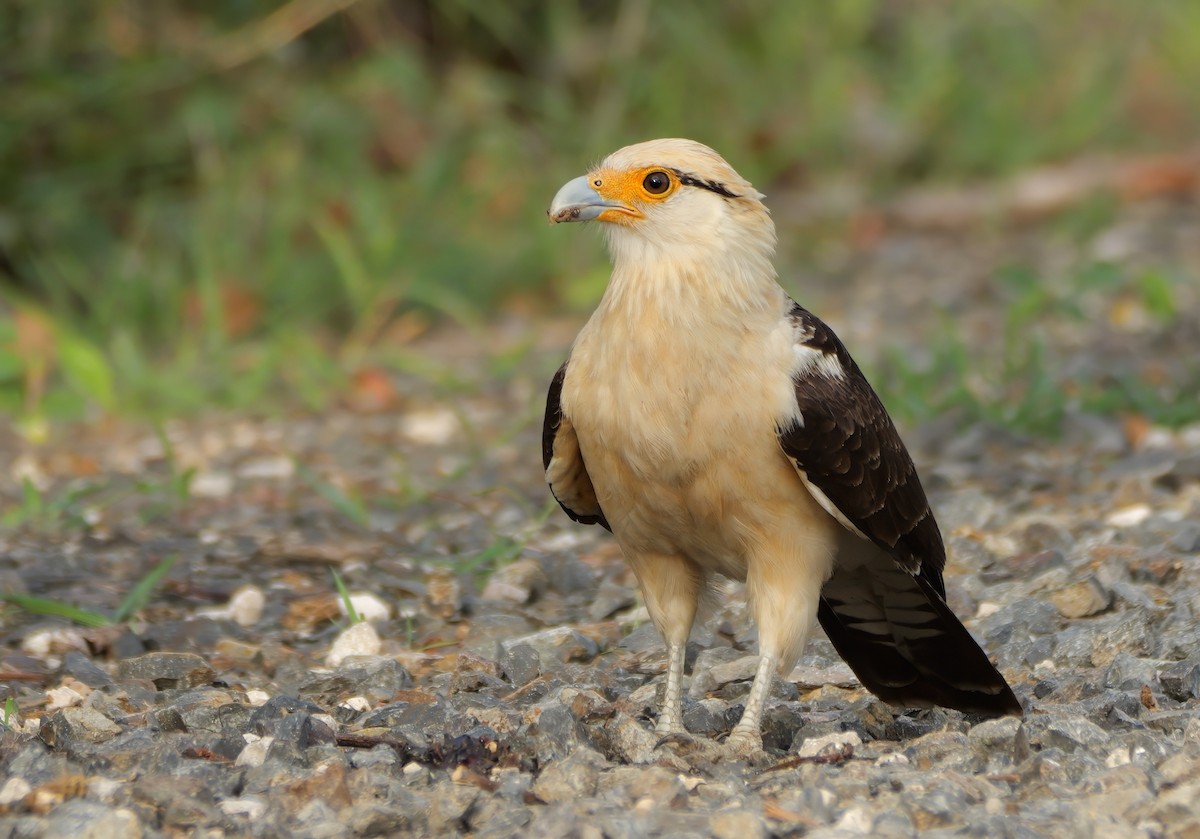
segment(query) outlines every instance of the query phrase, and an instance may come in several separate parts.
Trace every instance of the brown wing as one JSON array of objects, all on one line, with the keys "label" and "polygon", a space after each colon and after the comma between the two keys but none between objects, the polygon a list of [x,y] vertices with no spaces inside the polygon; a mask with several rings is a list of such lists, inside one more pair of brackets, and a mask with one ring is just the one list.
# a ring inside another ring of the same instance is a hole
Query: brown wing
[{"label": "brown wing", "polygon": [[861,547],[841,554],[822,592],[818,617],[832,643],[867,688],[885,700],[904,705],[938,705],[987,714],[1021,714],[1023,709],[1002,676],[944,602],[944,545],[912,460],[881,402],[832,329],[797,304],[790,314],[804,352],[818,353],[821,363],[808,364],[795,381],[798,420],[778,430],[779,443],[816,499],[846,527],[864,540]]},{"label": "brown wing", "polygon": [[561,412],[561,392],[567,369],[565,362],[556,373],[549,387],[542,437],[542,453],[546,479],[556,500],[571,519],[582,524],[598,524],[612,531],[596,498],[596,494],[582,457],[573,425]]}]

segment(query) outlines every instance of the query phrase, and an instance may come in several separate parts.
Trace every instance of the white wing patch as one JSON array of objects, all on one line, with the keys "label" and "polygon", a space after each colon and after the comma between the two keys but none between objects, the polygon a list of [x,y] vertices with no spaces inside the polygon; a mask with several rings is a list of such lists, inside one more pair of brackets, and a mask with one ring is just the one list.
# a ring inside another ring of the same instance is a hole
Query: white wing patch
[{"label": "white wing patch", "polygon": [[865,541],[872,541],[843,514],[821,489],[811,482],[805,472],[793,458],[789,458],[806,488],[819,505],[846,529]]},{"label": "white wing patch", "polygon": [[845,378],[845,372],[836,355],[812,348],[803,343],[798,342],[793,346],[794,363],[793,374],[795,378],[816,375],[839,380]]}]

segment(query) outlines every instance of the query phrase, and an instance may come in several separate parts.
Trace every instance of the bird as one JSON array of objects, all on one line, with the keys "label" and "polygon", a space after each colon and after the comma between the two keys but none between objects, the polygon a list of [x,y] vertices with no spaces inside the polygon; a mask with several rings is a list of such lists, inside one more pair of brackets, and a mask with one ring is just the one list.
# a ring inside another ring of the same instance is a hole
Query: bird
[{"label": "bird", "polygon": [[681,702],[686,644],[700,604],[717,596],[723,577],[742,582],[758,634],[758,663],[741,718],[724,741],[736,753],[762,752],[761,719],[776,672],[790,672],[817,622],[864,687],[888,703],[907,708],[942,706],[987,716],[1020,715],[1023,707],[1004,678],[946,603],[944,543],[914,464],[882,402],[831,327],[790,298],[778,282],[774,259],[777,237],[764,197],[714,150],[697,141],[669,138],[628,145],[561,187],[546,212],[551,223],[597,222],[603,230],[613,269],[604,293],[549,385],[542,439],[543,468],[552,494],[572,521],[604,527],[615,537],[638,582],[648,614],[667,648],[666,684],[654,731],[686,737]]}]

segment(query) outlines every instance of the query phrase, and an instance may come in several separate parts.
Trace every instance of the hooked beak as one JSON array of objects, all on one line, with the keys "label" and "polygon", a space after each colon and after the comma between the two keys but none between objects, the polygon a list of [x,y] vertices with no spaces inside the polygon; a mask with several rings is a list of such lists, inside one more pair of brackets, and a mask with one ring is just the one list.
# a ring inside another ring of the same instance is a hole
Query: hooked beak
[{"label": "hooked beak", "polygon": [[608,209],[627,214],[633,214],[632,210],[620,202],[607,199],[600,195],[592,186],[586,176],[580,176],[566,183],[555,196],[547,213],[550,223],[558,223],[595,220]]}]

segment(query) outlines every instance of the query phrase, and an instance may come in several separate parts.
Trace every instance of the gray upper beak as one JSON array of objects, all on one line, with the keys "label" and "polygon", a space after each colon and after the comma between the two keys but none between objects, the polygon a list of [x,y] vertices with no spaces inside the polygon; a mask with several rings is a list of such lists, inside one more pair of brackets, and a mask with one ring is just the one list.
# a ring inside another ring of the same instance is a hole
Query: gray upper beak
[{"label": "gray upper beak", "polygon": [[555,196],[547,213],[550,223],[556,223],[593,220],[606,209],[620,208],[625,209],[621,203],[603,198],[592,186],[587,177],[581,176],[566,183]]}]

